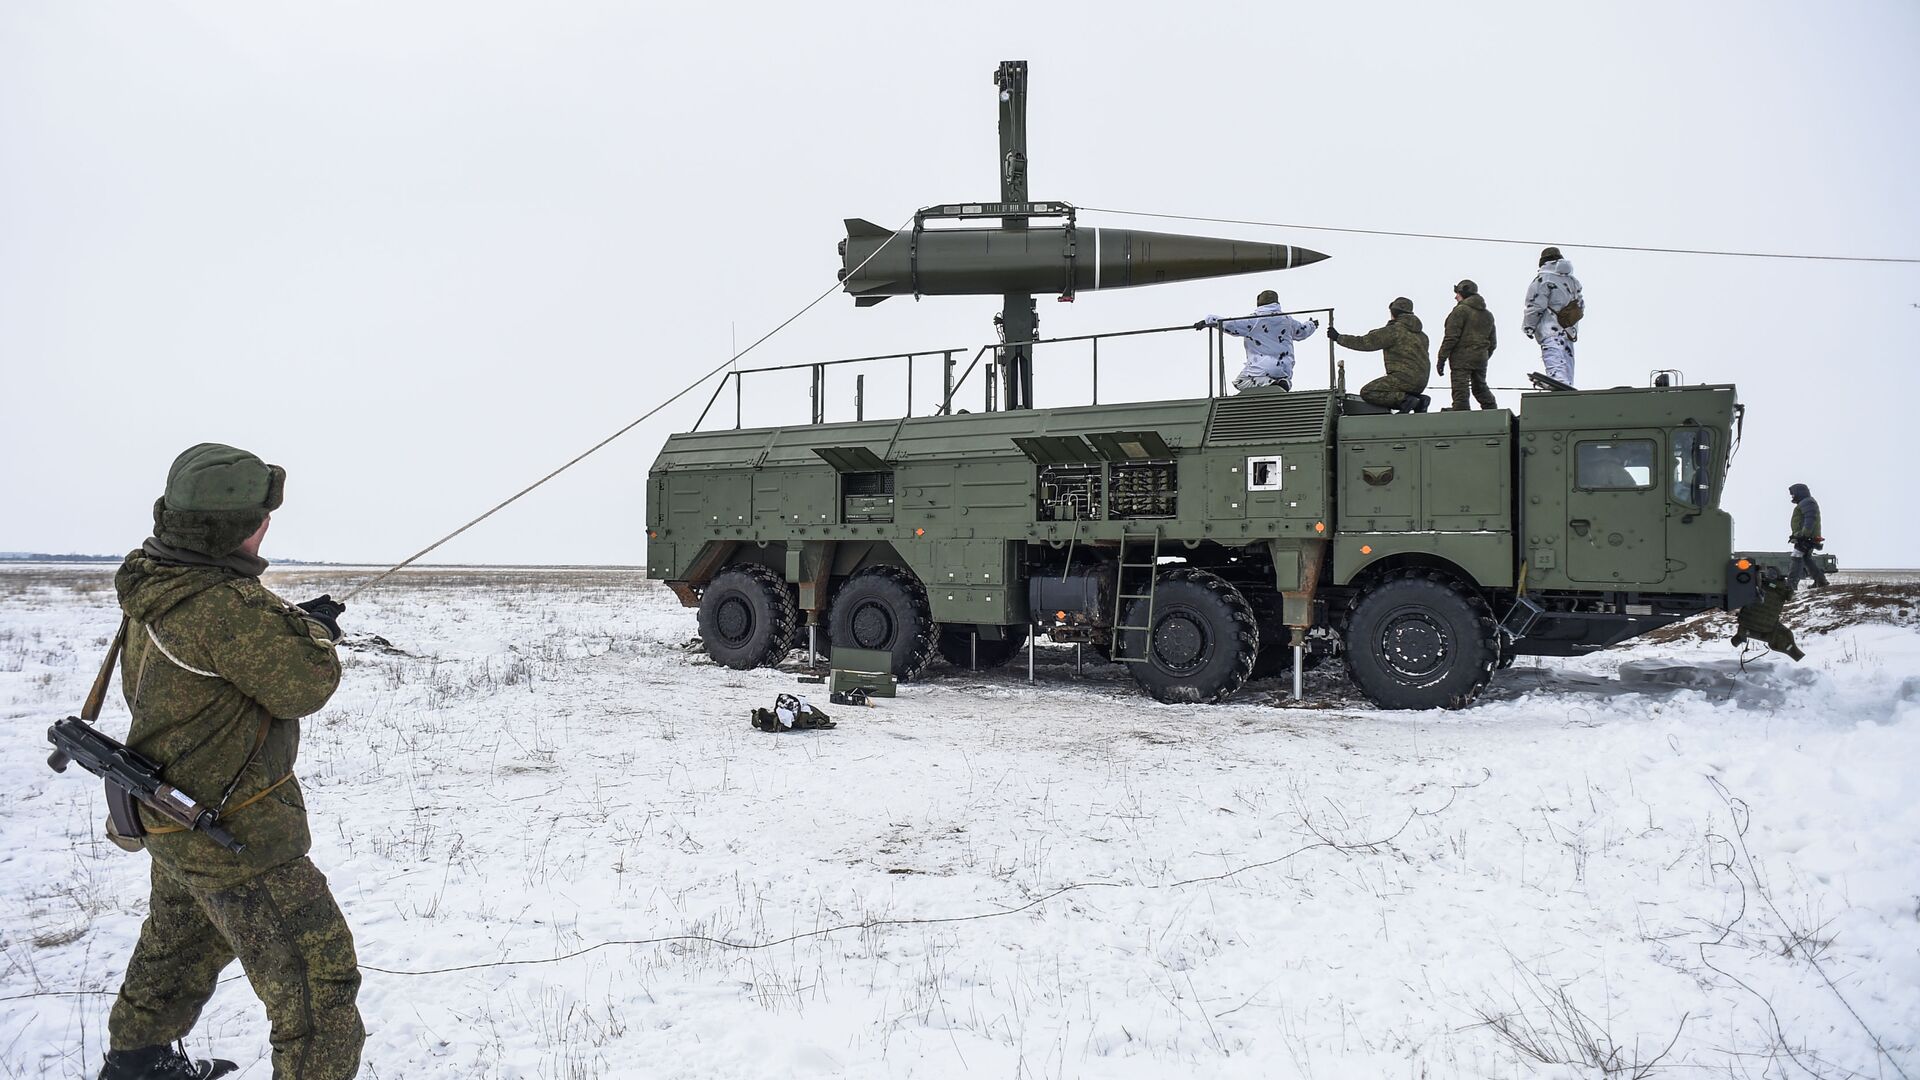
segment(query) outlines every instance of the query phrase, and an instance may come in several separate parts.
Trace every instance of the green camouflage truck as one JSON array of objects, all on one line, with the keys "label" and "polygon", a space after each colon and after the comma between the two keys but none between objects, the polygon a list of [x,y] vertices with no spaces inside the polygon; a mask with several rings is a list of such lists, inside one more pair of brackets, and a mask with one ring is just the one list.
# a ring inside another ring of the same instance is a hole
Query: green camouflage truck
[{"label": "green camouflage truck", "polygon": [[1732,519],[1718,506],[1741,411],[1732,385],[1686,385],[1527,393],[1519,409],[1384,415],[1334,386],[1324,391],[1251,390],[1235,396],[685,433],[668,439],[649,474],[647,568],[698,613],[700,636],[713,660],[739,669],[775,664],[815,633],[833,644],[890,651],[896,676],[911,680],[938,654],[959,665],[1004,663],[1035,634],[1090,646],[1127,667],[1140,686],[1162,702],[1215,702],[1294,660],[1343,662],[1356,685],[1383,708],[1465,706],[1514,655],[1578,656],[1708,609],[1735,609],[1757,597],[1757,565],[1732,550]]}]

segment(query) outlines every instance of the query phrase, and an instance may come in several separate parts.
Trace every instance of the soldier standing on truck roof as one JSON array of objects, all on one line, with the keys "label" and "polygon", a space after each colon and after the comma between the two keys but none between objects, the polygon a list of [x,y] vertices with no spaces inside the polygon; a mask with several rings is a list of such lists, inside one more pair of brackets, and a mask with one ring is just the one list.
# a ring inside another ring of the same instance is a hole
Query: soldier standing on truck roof
[{"label": "soldier standing on truck roof", "polygon": [[1276,386],[1283,390],[1290,390],[1295,361],[1294,342],[1310,337],[1318,328],[1317,318],[1301,321],[1284,314],[1274,290],[1262,290],[1256,298],[1256,310],[1251,317],[1224,320],[1212,314],[1194,324],[1195,329],[1218,327],[1226,334],[1242,338],[1246,355],[1245,365],[1233,383],[1236,390],[1247,390],[1255,387]]},{"label": "soldier standing on truck roof", "polygon": [[1383,351],[1386,374],[1367,383],[1360,389],[1359,397],[1370,404],[1401,412],[1427,412],[1431,399],[1422,392],[1427,386],[1430,368],[1429,340],[1409,298],[1397,297],[1389,305],[1390,320],[1381,327],[1360,336],[1340,335],[1329,327],[1328,338],[1336,344],[1358,351]]},{"label": "soldier standing on truck roof", "polygon": [[1573,276],[1571,263],[1563,258],[1558,247],[1547,247],[1541,252],[1538,272],[1527,293],[1523,315],[1523,333],[1540,345],[1542,362],[1548,376],[1570,387],[1574,385],[1574,347],[1578,334],[1578,324],[1585,313],[1581,283]]},{"label": "soldier standing on truck roof", "polygon": [[335,647],[343,605],[323,596],[296,606],[267,591],[258,578],[268,564],[258,554],[272,512],[282,503],[285,470],[232,447],[206,442],[176,457],[154,514],[154,535],[124,560],[114,582],[128,625],[119,674],[132,717],[127,746],[160,764],[167,782],[217,812],[244,850],[228,851],[202,832],[173,826],[143,809],[144,838],[115,838],[124,848],[145,848],[152,862],[149,909],[108,1021],[109,1048],[100,1080],[206,1080],[234,1070],[230,1060],[193,1061],[174,1045],[190,1031],[229,962],[237,958],[270,1019],[274,1078],[342,1080],[358,1072],[365,1031],[355,1002],[360,979],[352,936],[321,872],[313,865],[304,799],[293,773],[302,718],[319,710],[333,694],[342,671]]},{"label": "soldier standing on truck roof", "polygon": [[1489,360],[1496,347],[1495,321],[1476,285],[1471,279],[1463,279],[1454,286],[1456,305],[1445,320],[1443,337],[1436,355],[1436,373],[1445,376],[1448,363],[1453,363],[1451,412],[1471,410],[1469,395],[1484,409],[1494,409],[1499,406],[1487,382]]},{"label": "soldier standing on truck roof", "polygon": [[1802,577],[1811,576],[1815,585],[1825,587],[1829,582],[1818,563],[1815,552],[1824,546],[1820,508],[1806,484],[1796,483],[1789,488],[1789,497],[1795,503],[1790,522],[1790,541],[1795,551],[1791,572],[1788,578],[1789,587],[1797,586]]}]

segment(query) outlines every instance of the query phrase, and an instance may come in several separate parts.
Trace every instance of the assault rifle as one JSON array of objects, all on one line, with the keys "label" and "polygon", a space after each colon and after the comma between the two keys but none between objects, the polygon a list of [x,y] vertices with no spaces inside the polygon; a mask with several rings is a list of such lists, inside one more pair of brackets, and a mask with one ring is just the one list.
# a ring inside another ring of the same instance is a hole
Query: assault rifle
[{"label": "assault rifle", "polygon": [[218,822],[218,813],[162,780],[158,765],[74,716],[56,721],[48,731],[48,739],[56,748],[47,763],[57,772],[65,772],[69,760],[105,780],[107,806],[114,833],[133,839],[145,834],[136,805],[142,803],[185,828],[199,830],[226,849],[239,854],[245,847]]},{"label": "assault rifle", "polygon": [[133,841],[147,833],[137,811],[140,802],[185,828],[200,830],[221,846],[239,855],[245,847],[218,822],[218,813],[162,780],[159,765],[92,727],[90,721],[97,719],[127,632],[127,622],[124,618],[79,716],[56,721],[48,731],[48,740],[56,748],[46,761],[55,772],[65,773],[69,762],[78,762],[86,771],[103,778],[113,838]]}]

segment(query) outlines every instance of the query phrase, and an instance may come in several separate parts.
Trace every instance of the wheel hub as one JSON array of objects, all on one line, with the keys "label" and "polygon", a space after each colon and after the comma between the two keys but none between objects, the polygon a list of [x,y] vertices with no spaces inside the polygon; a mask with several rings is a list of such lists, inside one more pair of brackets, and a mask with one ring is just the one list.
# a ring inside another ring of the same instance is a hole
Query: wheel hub
[{"label": "wheel hub", "polygon": [[1450,657],[1451,643],[1443,626],[1426,612],[1402,612],[1388,619],[1381,630],[1380,654],[1388,667],[1401,676],[1411,678],[1423,678],[1443,668]]},{"label": "wheel hub", "polygon": [[1198,669],[1206,659],[1210,644],[1204,625],[1190,613],[1174,611],[1158,621],[1153,632],[1152,652],[1160,667],[1172,673],[1185,674]]},{"label": "wheel hub", "polygon": [[891,614],[884,605],[876,602],[868,602],[858,606],[852,616],[851,627],[855,642],[859,647],[869,649],[881,649],[890,648],[894,637],[894,624]]},{"label": "wheel hub", "polygon": [[738,645],[746,640],[752,633],[754,622],[751,606],[742,597],[730,596],[721,601],[716,614],[715,624],[722,638],[730,644]]}]

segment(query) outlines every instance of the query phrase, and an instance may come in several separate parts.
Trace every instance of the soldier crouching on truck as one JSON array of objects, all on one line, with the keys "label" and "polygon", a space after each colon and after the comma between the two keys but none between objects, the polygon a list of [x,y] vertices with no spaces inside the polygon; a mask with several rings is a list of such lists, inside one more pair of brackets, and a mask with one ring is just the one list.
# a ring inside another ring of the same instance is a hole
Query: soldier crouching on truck
[{"label": "soldier crouching on truck", "polygon": [[1336,344],[1358,351],[1383,351],[1386,374],[1365,384],[1358,395],[1367,403],[1402,412],[1426,412],[1431,399],[1422,392],[1426,388],[1430,369],[1429,341],[1409,299],[1400,296],[1389,303],[1389,323],[1364,335],[1340,335],[1329,327],[1328,338]]},{"label": "soldier crouching on truck", "polygon": [[1263,290],[1257,295],[1255,312],[1247,318],[1226,319],[1211,314],[1193,325],[1195,329],[1219,327],[1224,333],[1242,338],[1246,356],[1245,365],[1232,383],[1236,390],[1246,390],[1257,387],[1274,386],[1289,391],[1295,364],[1294,343],[1311,336],[1319,327],[1317,319],[1301,321],[1284,314],[1274,290]]},{"label": "soldier crouching on truck", "polygon": [[174,461],[154,513],[154,535],[121,566],[114,583],[129,626],[119,673],[132,718],[127,745],[161,765],[166,782],[219,811],[221,821],[244,847],[238,854],[142,809],[145,837],[115,841],[145,848],[151,858],[150,908],[108,1020],[109,1048],[100,1080],[210,1080],[237,1068],[230,1060],[191,1060],[175,1043],[189,1033],[227,964],[236,957],[270,1017],[273,1076],[282,1080],[335,1080],[356,1074],[366,1033],[355,1003],[360,980],[352,936],[321,874],[308,857],[310,839],[302,793],[293,773],[302,717],[320,710],[336,688],[342,670],[335,649],[343,606],[324,596],[295,607],[266,590],[258,579],[267,564],[258,554],[272,512],[281,505],[286,472],[241,449],[210,443],[189,448]]}]

